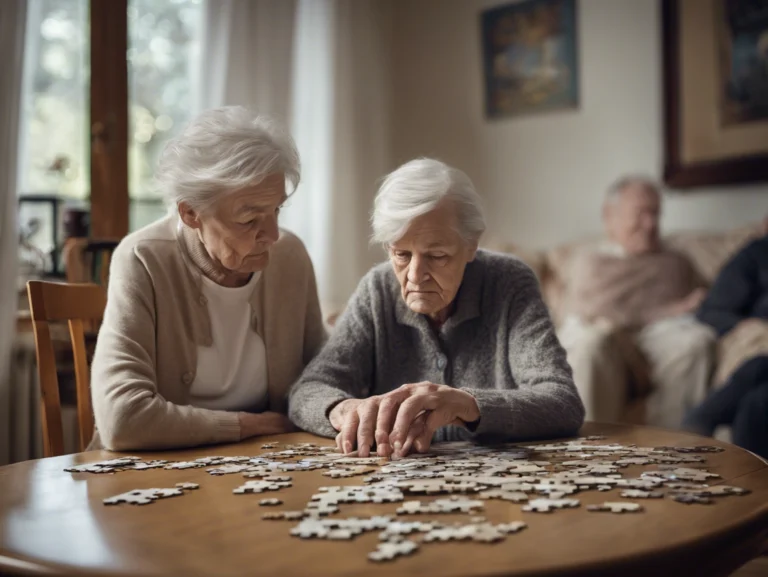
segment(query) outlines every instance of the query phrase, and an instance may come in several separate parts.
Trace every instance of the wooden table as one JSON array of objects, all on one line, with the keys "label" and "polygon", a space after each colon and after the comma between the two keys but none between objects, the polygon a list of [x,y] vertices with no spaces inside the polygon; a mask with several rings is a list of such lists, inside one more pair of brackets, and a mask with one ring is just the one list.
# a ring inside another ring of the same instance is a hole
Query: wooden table
[{"label": "wooden table", "polygon": [[[367,553],[375,549],[376,533],[367,533],[350,542],[299,539],[288,534],[296,522],[260,520],[266,508],[258,506],[263,495],[232,495],[232,489],[244,481],[240,474],[212,477],[204,469],[128,471],[112,475],[72,474],[62,471],[67,466],[115,457],[113,453],[95,452],[26,462],[0,468],[0,571],[28,575],[262,575],[266,576],[365,575],[443,576],[466,575],[726,575],[759,553],[768,538],[768,464],[746,451],[714,440],[646,427],[588,424],[582,434],[606,434],[609,441],[643,446],[716,444],[727,448],[724,452],[707,455],[708,469],[723,476],[720,481],[752,490],[752,494],[722,498],[712,505],[684,505],[665,499],[644,502],[645,513],[620,515],[586,513],[585,505],[619,498],[617,493],[580,492],[581,507],[549,514],[522,513],[519,504],[488,500],[485,515],[493,523],[524,519],[529,528],[499,544],[451,543],[424,544],[416,555],[377,565],[367,560]],[[242,444],[142,455],[183,461],[205,455],[258,455],[266,439],[289,443],[319,441],[306,433],[251,440]],[[137,488],[170,487],[181,481],[199,482],[201,489],[145,506],[104,506],[101,499]],[[288,510],[301,509],[320,485],[361,483],[359,478],[331,480],[314,471],[293,474],[293,487],[266,496],[279,496]],[[344,516],[393,514],[396,504],[342,505]],[[623,474],[633,476],[632,467]]]}]

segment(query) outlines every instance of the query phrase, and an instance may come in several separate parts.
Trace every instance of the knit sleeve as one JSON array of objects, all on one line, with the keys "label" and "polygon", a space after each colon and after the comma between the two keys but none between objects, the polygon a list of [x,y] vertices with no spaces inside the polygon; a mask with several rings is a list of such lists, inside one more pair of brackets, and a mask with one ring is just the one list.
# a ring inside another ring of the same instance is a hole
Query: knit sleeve
[{"label": "knit sleeve", "polygon": [[566,360],[566,354],[556,337],[554,327],[540,293],[537,281],[531,270],[526,267],[517,272],[518,277],[508,311],[509,333],[507,337],[508,359],[512,378],[510,382],[497,383],[494,389],[467,388],[477,401],[481,417],[473,436],[509,439],[522,439],[566,436],[575,434],[583,423],[585,410],[573,381],[571,369]]},{"label": "knit sleeve", "polygon": [[372,388],[375,351],[375,332],[372,308],[374,304],[370,275],[363,279],[338,322],[327,344],[307,367],[301,377],[293,386],[289,395],[289,418],[303,430],[326,437],[334,437],[338,432],[330,425],[329,414],[334,406],[345,399],[366,397]]},{"label": "knit sleeve", "polygon": [[696,315],[698,320],[711,326],[716,330],[719,336],[723,336],[733,329],[738,323],[749,317],[752,308],[760,293],[759,272],[758,264],[753,253],[758,244],[752,243],[733,257],[725,266],[715,280],[707,296]]},{"label": "knit sleeve", "polygon": [[237,413],[204,409],[168,402],[159,391],[155,368],[157,359],[155,302],[157,298],[173,298],[173,295],[156,295],[149,272],[131,247],[121,246],[115,251],[111,265],[107,305],[92,364],[92,398],[96,426],[102,442],[108,450],[140,450],[187,447],[206,444],[239,441],[240,427]]}]

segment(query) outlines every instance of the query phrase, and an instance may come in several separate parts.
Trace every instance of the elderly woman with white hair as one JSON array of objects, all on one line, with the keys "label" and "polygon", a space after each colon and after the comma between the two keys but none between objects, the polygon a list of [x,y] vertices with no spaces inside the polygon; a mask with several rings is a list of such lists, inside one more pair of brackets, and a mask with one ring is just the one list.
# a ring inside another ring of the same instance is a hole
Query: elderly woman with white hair
[{"label": "elderly woman with white hair", "polygon": [[385,179],[377,195],[373,216],[374,240],[383,244],[391,261],[375,267],[363,278],[325,348],[309,365],[289,395],[289,416],[301,429],[335,438],[340,451],[349,452],[357,448],[360,457],[369,455],[374,445],[379,456],[402,456],[413,450],[425,452],[433,440],[476,439],[515,440],[572,435],[583,423],[584,409],[531,268],[513,257],[478,250],[478,242],[486,227],[478,195],[466,174],[437,160],[418,159],[401,166]]},{"label": "elderly woman with white hair", "polygon": [[164,148],[155,177],[173,209],[171,215],[126,237],[115,251],[111,265],[107,305],[92,364],[92,394],[97,433],[91,445],[116,450],[158,449],[237,441],[251,436],[286,432],[294,428],[286,416],[288,390],[326,340],[311,262],[302,243],[293,235],[278,228],[278,214],[287,197],[287,181],[293,191],[299,182],[299,157],[292,139],[274,124],[237,106],[205,111]]}]

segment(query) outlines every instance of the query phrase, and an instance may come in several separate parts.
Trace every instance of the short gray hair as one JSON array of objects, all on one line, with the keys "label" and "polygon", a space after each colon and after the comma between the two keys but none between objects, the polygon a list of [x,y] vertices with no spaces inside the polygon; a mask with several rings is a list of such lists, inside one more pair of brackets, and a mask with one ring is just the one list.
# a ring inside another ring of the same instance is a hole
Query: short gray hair
[{"label": "short gray hair", "polygon": [[479,240],[486,228],[486,224],[480,198],[468,176],[463,172],[440,161],[428,158],[420,158],[405,163],[385,177],[376,196],[372,217],[373,235],[372,240],[387,246],[400,239],[405,233],[412,220],[431,211],[445,198],[452,198],[456,204],[459,226],[458,232],[466,242],[473,243]]},{"label": "short gray hair", "polygon": [[168,142],[160,155],[154,182],[172,210],[184,201],[197,211],[204,211],[210,208],[222,194],[230,193],[259,183],[270,174],[283,173],[291,185],[290,194],[297,188],[300,178],[300,163],[295,143],[289,134],[271,119],[255,115],[242,106],[231,106],[206,110],[198,116],[177,136]]},{"label": "short gray hair", "polygon": [[631,186],[640,186],[659,194],[659,188],[656,182],[651,178],[639,175],[628,175],[620,178],[613,183],[609,188],[606,197],[606,202],[613,203],[620,199],[624,191]]}]

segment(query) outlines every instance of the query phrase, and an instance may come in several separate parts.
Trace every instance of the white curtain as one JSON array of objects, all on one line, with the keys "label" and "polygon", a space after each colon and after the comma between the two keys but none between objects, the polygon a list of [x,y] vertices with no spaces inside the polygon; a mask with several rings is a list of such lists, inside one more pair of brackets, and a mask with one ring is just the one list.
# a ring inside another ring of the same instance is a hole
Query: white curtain
[{"label": "white curtain", "polygon": [[207,4],[201,108],[238,103],[277,117],[287,123],[297,143],[302,161],[302,183],[283,215],[282,225],[298,234],[306,244],[315,265],[321,301],[326,313],[341,309],[363,275],[381,255],[380,249],[369,246],[369,214],[378,180],[390,169],[389,92],[390,3],[386,0],[209,0]]},{"label": "white curtain", "polygon": [[0,2],[0,53],[3,59],[2,73],[0,83],[0,464],[9,463],[11,455],[11,379],[11,354],[15,331],[15,321],[18,302],[17,272],[18,268],[17,243],[17,177],[19,120],[20,116],[24,44],[27,5],[26,0],[15,0],[10,2]]}]

